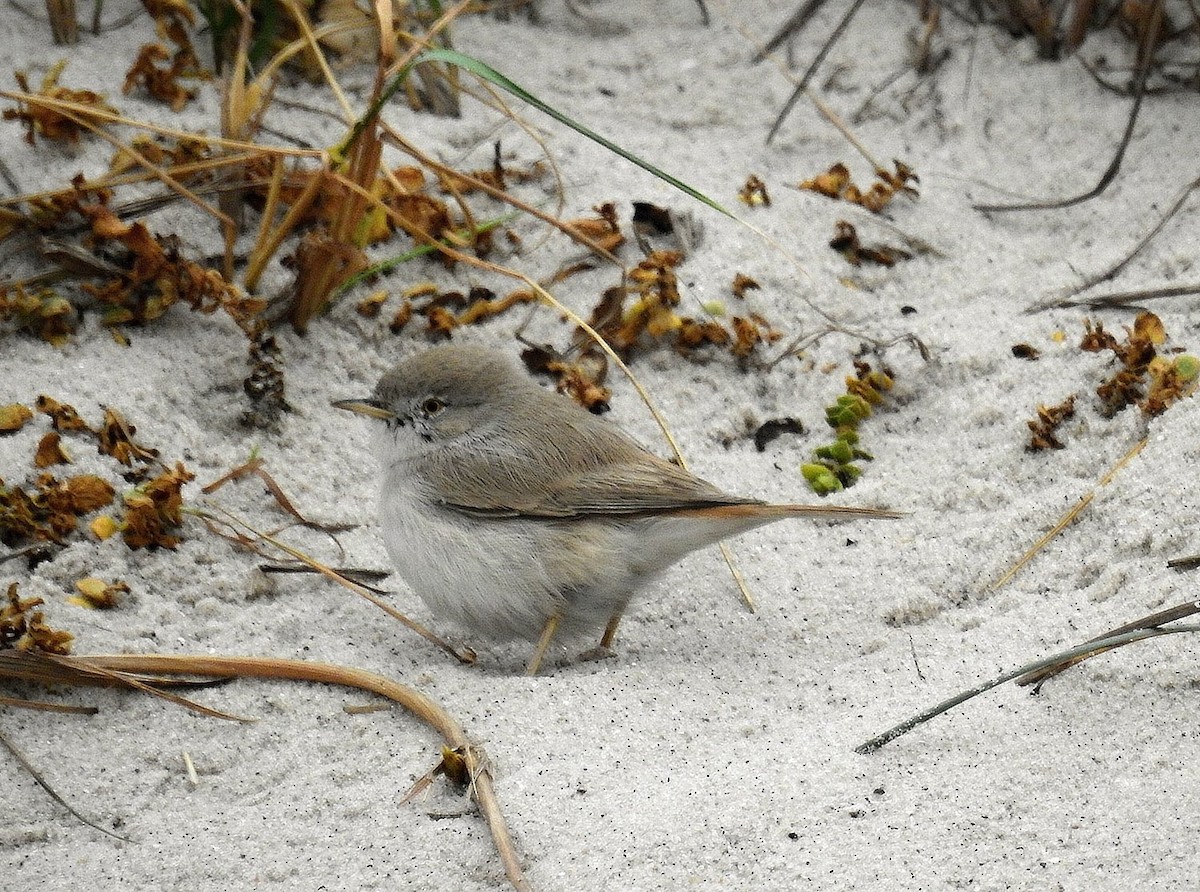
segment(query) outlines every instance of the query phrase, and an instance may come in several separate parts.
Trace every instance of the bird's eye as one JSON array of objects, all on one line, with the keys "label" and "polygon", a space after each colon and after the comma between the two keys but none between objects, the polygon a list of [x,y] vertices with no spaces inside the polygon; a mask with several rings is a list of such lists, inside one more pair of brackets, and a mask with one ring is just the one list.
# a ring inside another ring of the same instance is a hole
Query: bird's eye
[{"label": "bird's eye", "polygon": [[432,416],[438,414],[446,408],[446,404],[442,401],[434,397],[429,397],[422,402],[420,407],[423,414],[427,416]]}]

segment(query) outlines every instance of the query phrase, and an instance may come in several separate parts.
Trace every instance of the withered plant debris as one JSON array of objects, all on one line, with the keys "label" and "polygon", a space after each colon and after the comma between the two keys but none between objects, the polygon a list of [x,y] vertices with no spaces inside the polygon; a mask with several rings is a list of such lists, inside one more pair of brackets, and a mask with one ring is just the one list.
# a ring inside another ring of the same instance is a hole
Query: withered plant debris
[{"label": "withered plant debris", "polygon": [[1058,438],[1058,429],[1065,420],[1074,416],[1076,396],[1072,395],[1057,405],[1049,407],[1042,405],[1037,406],[1037,417],[1026,422],[1032,436],[1026,450],[1033,452],[1048,449],[1063,449],[1065,444]]},{"label": "withered plant debris", "polygon": [[765,183],[756,174],[750,174],[738,194],[740,200],[745,204],[752,207],[761,206],[771,206],[771,200]]},{"label": "withered plant debris", "polygon": [[747,293],[752,290],[760,290],[761,286],[755,279],[739,272],[735,276],[731,286],[732,292],[737,299],[744,299]]},{"label": "withered plant debris", "polygon": [[[704,345],[726,347],[733,356],[745,361],[762,343],[772,343],[782,336],[758,313],[731,317],[728,329],[714,318],[699,319],[679,314],[676,309],[681,301],[675,268],[683,261],[682,253],[674,251],[654,251],[627,274],[628,286],[607,289],[591,313],[589,324],[627,362],[639,347],[669,339],[677,351],[685,355]],[[635,299],[626,307],[627,295]]]},{"label": "withered plant debris", "polygon": [[[103,541],[120,531],[129,547],[174,547],[179,541],[175,534],[182,521],[182,486],[194,476],[178,463],[173,470],[158,462],[158,452],[134,441],[135,429],[115,409],[106,408],[103,423],[95,430],[85,423],[72,407],[44,395],[37,398],[37,410],[49,417],[53,428],[42,442],[56,442],[63,432],[76,432],[95,437],[99,453],[108,456],[131,469],[123,474],[127,481],[145,481],[124,495],[117,516],[100,515],[87,524],[91,532]],[[26,485],[7,485],[0,480],[0,541],[11,546],[33,542],[64,544],[67,536],[77,530],[82,517],[114,503],[115,487],[96,475],[80,475],[61,480],[45,470]],[[32,464],[43,467],[44,455],[54,454],[50,448],[41,444]],[[146,482],[151,464],[161,467],[162,473]]]},{"label": "withered plant debris", "polygon": [[118,580],[110,583],[95,577],[86,577],[74,583],[79,594],[68,598],[68,602],[90,609],[99,609],[103,610],[112,609],[118,606],[122,596],[130,593],[130,587],[123,581]]},{"label": "withered plant debris", "polygon": [[120,525],[123,539],[130,548],[163,548],[174,549],[181,541],[175,533],[182,526],[182,487],[196,477],[178,462],[174,469],[165,470],[159,475],[134,489],[123,496],[124,515]]},{"label": "withered plant debris", "polygon": [[0,540],[10,546],[41,541],[63,544],[66,536],[75,531],[82,517],[111,503],[115,493],[113,487],[101,478],[91,475],[82,475],[62,480],[47,472],[42,472],[27,486],[9,485],[0,480]]},{"label": "withered plant debris", "polygon": [[173,54],[164,44],[147,44],[142,46],[136,59],[127,72],[122,90],[126,95],[139,88],[152,98],[167,104],[175,112],[181,111],[185,105],[196,97],[196,92],[179,83],[180,77],[197,77],[200,73],[198,62],[190,46],[178,49]]},{"label": "withered plant debris", "polygon": [[259,326],[251,335],[249,347],[250,374],[243,380],[243,388],[250,401],[250,408],[241,414],[239,420],[242,425],[254,429],[277,430],[285,413],[291,412],[292,408],[286,399],[284,375],[282,369],[283,355],[276,339],[264,326]]},{"label": "withered plant debris", "polygon": [[27,406],[17,403],[0,406],[0,433],[12,433],[18,431],[29,421],[33,418],[33,413]]},{"label": "withered plant debris", "polygon": [[475,285],[466,295],[455,291],[441,292],[425,283],[405,292],[400,307],[387,324],[392,333],[400,333],[415,315],[426,319],[426,334],[433,339],[449,338],[455,329],[467,325],[479,324],[500,315],[517,306],[538,301],[536,295],[529,290],[517,289],[501,297],[489,288]]},{"label": "withered plant debris", "polygon": [[122,415],[111,407],[106,407],[101,427],[96,431],[99,452],[114,458],[123,465],[131,468],[135,459],[143,463],[155,462],[160,454],[158,450],[140,445],[132,439],[137,429],[124,419]]},{"label": "withered plant debris", "polygon": [[62,346],[76,330],[77,313],[68,300],[50,288],[27,289],[22,284],[9,288],[0,288],[0,321],[19,331],[27,332],[55,346]]},{"label": "withered plant debris", "polygon": [[61,435],[56,431],[49,431],[41,439],[36,448],[34,458],[34,466],[38,468],[44,468],[56,465],[72,463],[70,458],[61,445]]},{"label": "withered plant debris", "polygon": [[388,294],[387,290],[380,289],[358,302],[355,307],[356,312],[360,315],[366,318],[376,318],[380,313],[383,303],[387,300]]},{"label": "withered plant debris", "polygon": [[1172,361],[1158,354],[1157,348],[1168,339],[1160,318],[1146,310],[1137,316],[1132,328],[1126,328],[1126,341],[1122,343],[1104,329],[1102,323],[1085,320],[1085,333],[1079,349],[1089,352],[1112,351],[1121,365],[1111,377],[1097,388],[1096,392],[1101,402],[1101,412],[1106,417],[1112,417],[1129,405],[1138,405],[1147,417],[1154,417],[1161,414],[1190,388],[1200,374],[1200,361],[1189,355],[1177,355]]},{"label": "withered plant debris", "polygon": [[7,604],[0,608],[0,650],[12,650],[64,655],[69,654],[74,636],[68,632],[54,629],[45,624],[43,611],[34,609],[45,603],[41,598],[21,599],[18,594],[18,585],[12,582],[7,589]]},{"label": "withered plant debris", "polygon": [[103,204],[80,205],[80,210],[91,221],[92,235],[98,246],[114,244],[124,248],[123,256],[111,258],[123,268],[123,274],[97,284],[85,283],[81,287],[105,307],[103,323],[112,326],[129,323],[144,324],[158,318],[174,303],[181,300],[197,311],[208,315],[222,309],[245,332],[253,330],[258,315],[266,306],[265,300],[248,296],[236,286],[226,281],[219,271],[206,268],[181,256],[177,238],[173,236],[153,236],[142,222],[125,223]]},{"label": "withered plant debris", "polygon": [[[209,174],[181,169],[213,157],[213,152],[210,146],[198,137],[169,138],[160,135],[138,134],[128,141],[128,145],[153,164],[171,169],[172,175],[181,182],[190,183],[203,182]],[[133,171],[142,164],[127,149],[121,148],[115,152],[109,166],[109,175],[116,175]]]},{"label": "withered plant debris", "polygon": [[[538,159],[524,167],[504,167],[500,141],[493,143],[493,162],[490,168],[469,171],[468,176],[500,190],[506,190],[512,185],[525,184],[539,181],[545,177],[548,172],[548,166],[543,159]],[[465,195],[478,191],[480,187],[470,180],[450,173],[443,173],[438,177],[444,192]]]},{"label": "withered plant debris", "polygon": [[615,203],[608,202],[593,208],[596,216],[571,220],[566,223],[567,227],[578,235],[594,243],[609,253],[615,252],[626,240],[621,231]]},{"label": "withered plant debris", "polygon": [[902,260],[911,259],[912,254],[900,248],[884,244],[872,245],[864,245],[860,240],[855,227],[847,221],[841,220],[835,223],[835,234],[829,243],[830,247],[839,252],[853,266],[860,266],[865,262],[890,267]]},{"label": "withered plant debris", "polygon": [[915,199],[919,193],[913,184],[919,182],[919,178],[907,164],[894,159],[895,172],[877,167],[874,172],[877,180],[866,192],[853,183],[849,169],[844,163],[836,163],[826,172],[799,184],[799,188],[859,205],[875,213],[881,213],[897,195],[903,194]]},{"label": "withered plant debris", "polygon": [[465,747],[453,748],[443,745],[441,752],[441,758],[438,764],[415,782],[399,801],[401,805],[408,803],[430,787],[438,776],[444,776],[448,781],[461,789],[466,789],[472,781],[470,768]]},{"label": "withered plant debris", "polygon": [[261,456],[255,455],[244,463],[232,469],[217,479],[201,488],[203,494],[210,495],[229,483],[253,476],[262,483],[275,501],[276,505],[285,513],[294,518],[297,523],[308,528],[328,532],[336,532],[346,528],[341,526],[321,524],[310,520],[301,514],[279,484],[274,479],[265,468],[265,463]]},{"label": "withered plant debris", "polygon": [[38,412],[46,415],[50,418],[53,429],[60,432],[71,431],[92,431],[90,427],[79,415],[73,406],[59,402],[53,398],[45,395],[39,395],[36,400],[35,405]]},{"label": "withered plant debris", "polygon": [[873,460],[873,456],[859,447],[859,423],[872,414],[872,407],[883,403],[887,392],[894,386],[894,375],[889,369],[875,370],[865,361],[854,360],[855,375],[846,377],[846,393],[825,409],[826,421],[835,431],[836,438],[831,444],[814,449],[815,461],[802,465],[801,473],[812,489],[821,496],[853,485],[861,475],[862,469],[852,462],[856,460]]},{"label": "withered plant debris", "polygon": [[604,385],[608,369],[608,357],[592,343],[580,350],[573,360],[548,345],[531,345],[521,352],[521,358],[528,369],[535,374],[545,374],[554,379],[558,391],[569,396],[582,406],[595,414],[602,414],[610,409],[609,400],[612,392]]},{"label": "withered plant debris", "polygon": [[[98,127],[104,126],[103,120],[83,112],[73,112],[70,116],[45,106],[28,102],[18,103],[17,109],[5,109],[2,116],[6,120],[18,120],[24,123],[26,130],[26,141],[31,145],[36,145],[36,135],[49,140],[76,144],[87,129],[80,121],[89,122]],[[103,95],[89,90],[74,90],[60,85],[59,80],[67,64],[65,59],[50,68],[44,77],[39,90],[34,93],[24,72],[16,72],[14,76],[20,88],[24,93],[61,101],[74,103],[98,111],[116,114],[116,110],[106,103]]]},{"label": "withered plant debris", "polygon": [[753,433],[753,441],[758,452],[764,452],[770,443],[784,434],[804,434],[806,431],[801,421],[792,417],[782,417],[764,421]]},{"label": "withered plant debris", "polygon": [[1011,347],[1012,355],[1017,358],[1024,359],[1028,361],[1035,361],[1039,359],[1041,354],[1038,349],[1027,343],[1018,343]]}]

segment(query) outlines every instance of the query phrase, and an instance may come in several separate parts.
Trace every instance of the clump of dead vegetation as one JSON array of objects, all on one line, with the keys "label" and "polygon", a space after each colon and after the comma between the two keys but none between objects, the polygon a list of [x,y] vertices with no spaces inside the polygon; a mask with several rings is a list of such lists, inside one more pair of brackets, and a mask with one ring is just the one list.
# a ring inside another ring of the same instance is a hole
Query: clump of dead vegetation
[{"label": "clump of dead vegetation", "polygon": [[[1084,319],[1084,334],[1079,344],[1080,351],[1096,353],[1111,352],[1116,363],[1112,374],[1095,387],[1096,407],[1103,417],[1110,418],[1129,407],[1136,405],[1147,419],[1159,416],[1182,397],[1194,390],[1200,377],[1200,360],[1178,347],[1165,356],[1161,351],[1168,338],[1162,319],[1150,312],[1144,311],[1137,315],[1132,326],[1126,327],[1123,341],[1105,329],[1102,322]],[[1031,451],[1066,448],[1058,429],[1076,414],[1077,394],[1072,394],[1055,406],[1038,406],[1036,418],[1027,422],[1032,436],[1027,447]]]}]

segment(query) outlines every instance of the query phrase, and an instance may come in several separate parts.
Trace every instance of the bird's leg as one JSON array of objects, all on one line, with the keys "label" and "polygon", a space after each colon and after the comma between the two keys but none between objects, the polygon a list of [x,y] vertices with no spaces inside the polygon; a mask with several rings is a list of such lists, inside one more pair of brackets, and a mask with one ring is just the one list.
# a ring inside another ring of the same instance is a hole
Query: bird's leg
[{"label": "bird's leg", "polygon": [[535,676],[538,672],[542,661],[553,639],[561,620],[560,614],[553,614],[546,622],[533,654],[527,664],[526,671],[526,676]]},{"label": "bird's leg", "polygon": [[598,649],[601,650],[609,650],[616,635],[619,624],[622,617],[624,608],[622,607],[613,614],[605,628]]}]

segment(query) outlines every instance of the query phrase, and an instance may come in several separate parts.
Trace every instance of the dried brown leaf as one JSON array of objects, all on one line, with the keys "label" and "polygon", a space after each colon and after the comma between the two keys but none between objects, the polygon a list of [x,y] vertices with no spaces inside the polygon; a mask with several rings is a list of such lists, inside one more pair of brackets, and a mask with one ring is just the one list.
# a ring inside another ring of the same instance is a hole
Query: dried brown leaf
[{"label": "dried brown leaf", "polygon": [[71,459],[61,446],[61,435],[56,431],[49,431],[41,439],[36,448],[34,458],[34,467],[43,468],[61,464],[69,464]]},{"label": "dried brown leaf", "polygon": [[33,413],[27,406],[17,403],[0,406],[0,433],[11,433],[19,430],[33,417]]}]

